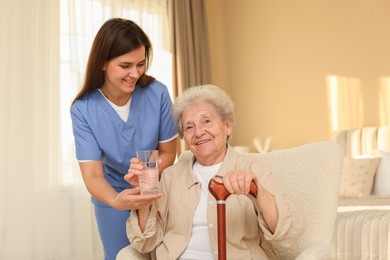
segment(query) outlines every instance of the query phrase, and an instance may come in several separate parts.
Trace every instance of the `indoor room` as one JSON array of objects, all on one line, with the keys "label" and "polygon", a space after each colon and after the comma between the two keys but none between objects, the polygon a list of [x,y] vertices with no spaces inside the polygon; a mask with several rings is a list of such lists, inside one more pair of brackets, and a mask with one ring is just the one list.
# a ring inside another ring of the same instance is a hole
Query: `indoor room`
[{"label": "indoor room", "polygon": [[[100,237],[90,192],[86,187],[79,165],[84,160],[77,157],[71,111],[72,102],[84,83],[88,59],[95,36],[104,22],[115,16],[132,20],[145,31],[153,45],[152,63],[147,72],[165,85],[172,103],[190,87],[207,84],[215,85],[229,95],[234,104],[235,123],[227,144],[237,152],[259,160],[273,172],[288,195],[309,221],[308,230],[288,252],[276,249],[281,259],[294,259],[300,254],[303,259],[325,254],[331,259],[390,259],[390,33],[390,2],[378,0],[310,1],[216,0],[120,0],[0,0],[0,77],[3,81],[0,108],[2,126],[0,131],[2,168],[0,175],[0,260],[103,259],[105,254]],[[182,141],[177,143],[176,163],[188,146]],[[134,259],[125,254],[123,259]]]}]

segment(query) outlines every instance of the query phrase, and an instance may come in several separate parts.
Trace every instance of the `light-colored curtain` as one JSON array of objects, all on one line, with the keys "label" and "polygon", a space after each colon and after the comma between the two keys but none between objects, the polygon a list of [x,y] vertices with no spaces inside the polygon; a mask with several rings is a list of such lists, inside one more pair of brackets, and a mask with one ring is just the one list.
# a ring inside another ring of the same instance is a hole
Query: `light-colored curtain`
[{"label": "light-colored curtain", "polygon": [[[173,90],[174,96],[178,96],[186,89],[192,86],[211,83],[211,69],[210,58],[209,41],[207,25],[206,12],[204,0],[179,0],[181,1],[169,0],[171,36],[173,57]],[[187,147],[182,139],[178,143],[178,154],[187,149]]]},{"label": "light-colored curtain", "polygon": [[59,1],[46,0],[32,1],[16,0],[14,1],[1,1],[0,12],[0,29],[2,37],[0,44],[0,76],[2,80],[1,89],[1,137],[0,206],[0,259],[24,260],[33,259],[92,259],[99,254],[98,246],[93,246],[95,230],[91,220],[92,213],[85,195],[85,188],[67,185],[63,181],[63,168],[61,152],[61,133],[60,106],[61,102],[60,79],[60,8]]},{"label": "light-colored curtain", "polygon": [[59,220],[60,216],[59,190],[58,181],[60,151],[59,142],[59,54],[59,6],[56,1],[48,0],[33,1],[16,0],[12,1],[0,1],[0,76],[1,80],[0,111],[1,118],[0,137],[0,158],[1,162],[0,179],[0,259],[66,259],[57,257],[58,245],[61,241],[58,234],[62,224]]},{"label": "light-colored curtain", "polygon": [[[155,20],[164,27],[164,23],[156,17],[158,11],[146,12],[144,10],[167,10],[166,1],[115,1],[79,0],[75,1],[31,0],[15,0],[11,1],[0,1],[0,76],[2,80],[0,102],[0,160],[1,164],[0,177],[0,260],[35,260],[104,259],[89,195],[81,179],[80,172],[75,158],[69,112],[70,102],[81,84],[91,41],[103,21],[112,16],[121,16],[146,23]],[[168,48],[169,41],[156,43],[158,49]],[[64,10],[67,18],[65,22],[59,20]],[[159,33],[166,33],[157,29],[153,29]]]}]

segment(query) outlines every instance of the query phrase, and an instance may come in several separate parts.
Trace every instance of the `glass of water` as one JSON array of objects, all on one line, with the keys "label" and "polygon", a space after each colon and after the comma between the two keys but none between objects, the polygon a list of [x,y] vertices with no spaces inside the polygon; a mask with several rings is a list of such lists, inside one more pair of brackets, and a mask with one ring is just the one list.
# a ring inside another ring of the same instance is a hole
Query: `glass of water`
[{"label": "glass of water", "polygon": [[139,177],[139,181],[140,193],[142,195],[150,194],[154,194],[159,192],[159,188],[158,184],[159,180],[158,159],[158,150],[146,150],[142,151],[136,151],[137,158],[139,158],[143,167],[142,173]]}]

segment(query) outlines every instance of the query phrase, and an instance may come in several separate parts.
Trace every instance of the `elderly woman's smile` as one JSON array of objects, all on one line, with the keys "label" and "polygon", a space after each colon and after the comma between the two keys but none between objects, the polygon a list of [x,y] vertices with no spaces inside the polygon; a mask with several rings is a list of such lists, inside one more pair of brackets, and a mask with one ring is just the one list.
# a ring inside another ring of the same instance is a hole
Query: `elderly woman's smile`
[{"label": "elderly woman's smile", "polygon": [[229,121],[222,121],[214,106],[208,102],[202,101],[187,106],[182,115],[183,137],[189,148],[194,154],[197,159],[197,161],[203,165],[210,165],[222,162],[225,155],[227,147],[227,141],[228,137],[231,133],[232,127],[232,123]]}]

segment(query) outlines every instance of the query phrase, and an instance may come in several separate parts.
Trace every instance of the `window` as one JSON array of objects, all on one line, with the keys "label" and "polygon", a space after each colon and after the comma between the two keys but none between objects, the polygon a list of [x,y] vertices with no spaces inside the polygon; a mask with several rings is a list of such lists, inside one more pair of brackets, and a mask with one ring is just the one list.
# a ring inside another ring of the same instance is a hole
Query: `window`
[{"label": "window", "polygon": [[390,77],[381,77],[380,79],[379,100],[379,106],[380,124],[383,125],[390,125],[390,102],[389,104],[390,96]]},{"label": "window", "polygon": [[151,66],[148,73],[156,78],[167,86],[172,96],[172,56],[169,45],[168,20],[167,0],[129,0],[125,1],[93,0],[61,0],[61,28],[60,32],[61,50],[61,68],[60,72],[61,102],[61,128],[63,168],[62,175],[60,179],[63,185],[73,185],[80,179],[77,162],[75,157],[74,144],[70,115],[69,111],[71,102],[81,86],[83,80],[85,68],[92,42],[96,33],[104,22],[111,17],[122,17],[132,20],[142,27],[149,37],[153,45],[153,58]]},{"label": "window", "polygon": [[329,104],[330,116],[332,132],[339,130],[342,130],[354,128],[358,128],[362,127],[363,119],[363,105],[362,92],[360,83],[359,79],[343,77],[331,75],[327,77],[328,96]]}]

